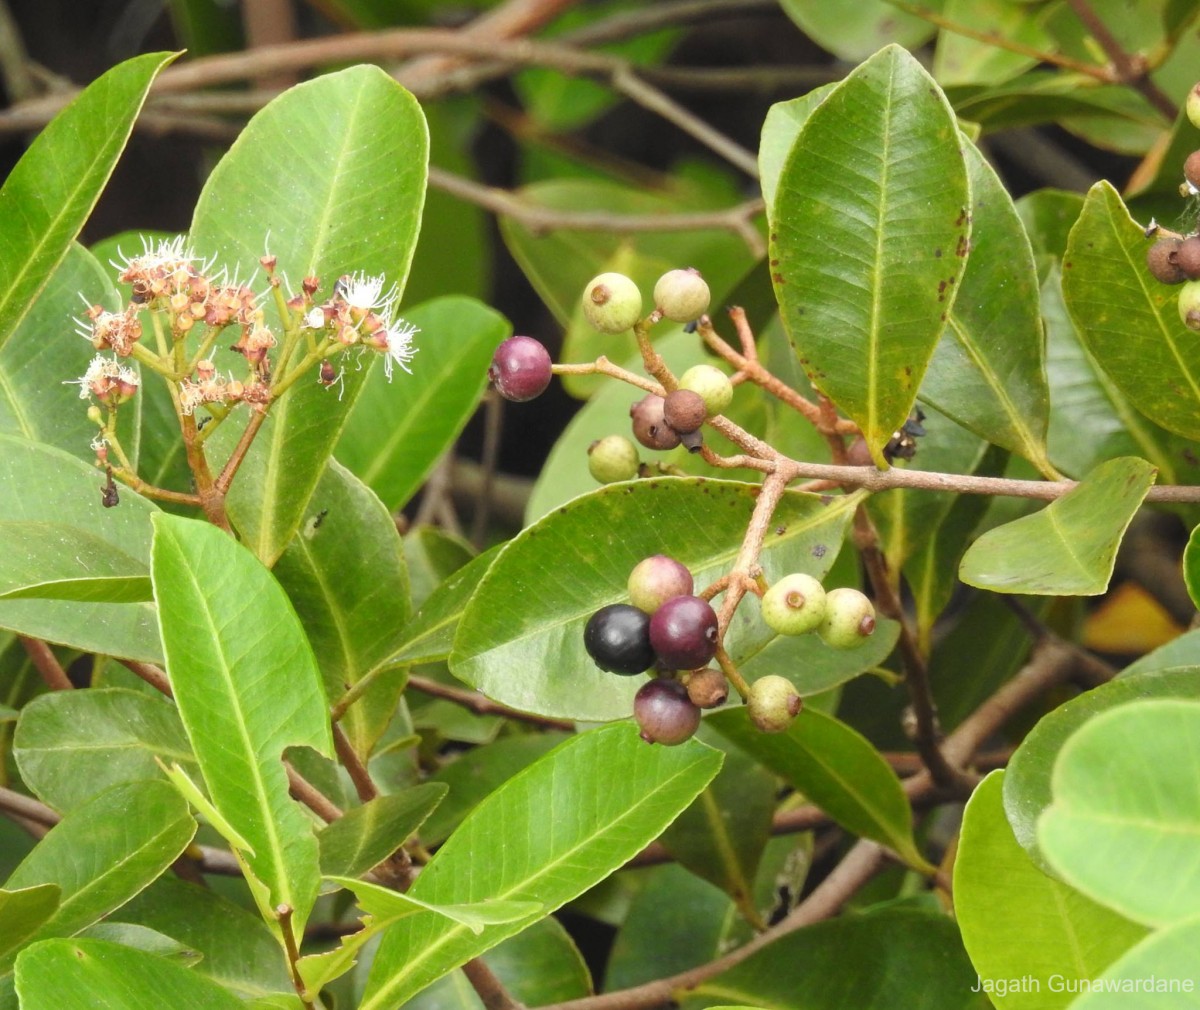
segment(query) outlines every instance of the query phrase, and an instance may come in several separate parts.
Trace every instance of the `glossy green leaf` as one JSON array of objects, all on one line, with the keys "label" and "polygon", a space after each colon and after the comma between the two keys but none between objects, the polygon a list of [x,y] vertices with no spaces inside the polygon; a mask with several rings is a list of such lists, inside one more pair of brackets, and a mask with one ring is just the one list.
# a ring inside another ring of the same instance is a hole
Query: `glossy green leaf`
[{"label": "glossy green leaf", "polygon": [[1065,742],[1055,763],[1052,778],[1053,802],[1038,819],[1037,836],[1040,851],[1059,875],[1088,896],[1127,917],[1154,926],[1170,925],[1193,917],[1200,897],[1200,862],[1195,858],[1200,835],[1200,758],[1194,744],[1200,731],[1200,702],[1167,699],[1134,702],[1096,715]]},{"label": "glossy green leaf", "polygon": [[[645,314],[649,313],[654,284],[665,271],[683,266],[695,266],[709,283],[713,305],[719,305],[755,261],[742,239],[723,229],[625,233],[609,230],[536,232],[511,219],[501,217],[501,232],[508,248],[556,319],[566,328],[559,360],[573,362],[591,361],[603,354],[618,362],[638,351],[632,332],[616,335],[596,333],[583,319],[580,299],[588,282],[601,272],[616,271],[630,276],[643,292]],[[559,212],[606,211],[616,214],[664,214],[695,212],[727,206],[740,198],[732,186],[717,194],[689,181],[665,193],[616,185],[608,181],[561,179],[537,183],[518,191],[523,199]],[[563,388],[574,397],[586,398],[607,382],[600,376],[563,376]],[[654,337],[678,331],[674,324],[659,324]]]},{"label": "glossy green leaf", "polygon": [[277,992],[294,992],[284,956],[272,934],[259,917],[216,893],[213,889],[184,881],[171,874],[165,874],[120,909],[120,916],[124,921],[138,923],[179,940],[203,956],[193,971],[248,999]]},{"label": "glossy green leaf", "polygon": [[1196,534],[1199,527],[1193,529],[1185,549],[1183,557],[1183,572],[1189,595],[1195,605],[1200,598],[1200,537]]},{"label": "glossy green leaf", "polygon": [[403,547],[409,576],[412,605],[414,609],[422,607],[433,591],[476,556],[475,550],[462,538],[431,525],[421,524],[408,530],[403,539]]},{"label": "glossy green leaf", "polygon": [[[513,999],[525,1006],[535,1007],[591,995],[591,980],[586,964],[565,929],[553,918],[546,918],[512,936],[482,956],[484,962],[499,979]],[[484,1010],[484,1006],[475,990],[461,972],[453,972],[434,983],[405,1004],[406,1010]]]},{"label": "glossy green leaf", "polygon": [[[73,934],[123,904],[163,873],[188,845],[197,827],[183,799],[166,782],[140,781],[114,786],[73,810],[52,828],[9,877],[5,890],[18,890],[42,884],[56,884],[62,894],[56,909],[26,941]],[[0,958],[0,974],[12,968],[13,952]]]},{"label": "glossy green leaf", "polygon": [[[61,450],[37,444],[16,436],[0,434],[0,486],[22,490],[0,496],[0,522],[42,523],[51,515],[56,527],[72,527],[90,544],[98,538],[112,546],[115,555],[128,555],[141,565],[148,564],[151,532],[149,517],[158,510],[151,502],[123,488],[118,508],[100,508],[100,488],[104,479],[94,467]],[[0,627],[86,651],[161,663],[162,654],[152,605],[145,603],[93,603],[46,599],[0,600]],[[0,573],[4,570],[5,557],[0,554]]]},{"label": "glossy green leaf", "polygon": [[94,939],[46,940],[23,953],[17,965],[16,985],[23,1010],[91,1010],[102,1005],[107,1010],[160,1010],[164,1007],[202,1007],[206,1010],[242,1010],[244,1004],[232,993],[201,975],[170,960],[115,943]]},{"label": "glossy green leaf", "polygon": [[145,565],[99,537],[64,523],[24,521],[0,521],[0,541],[8,545],[0,572],[0,599],[32,598],[119,603],[151,600],[148,570]]},{"label": "glossy green leaf", "polygon": [[1150,273],[1144,257],[1151,241],[1130,217],[1117,192],[1105,181],[1092,187],[1078,222],[1072,231],[1063,267],[1063,290],[1067,304],[1085,346],[1133,406],[1160,426],[1191,439],[1200,438],[1200,364],[1195,353],[1198,337],[1180,321],[1177,306],[1179,288],[1161,284]]},{"label": "glossy green leaf", "polygon": [[837,86],[837,81],[813,89],[804,95],[788,101],[778,102],[771,106],[763,123],[758,153],[761,192],[768,210],[773,211],[779,179],[793,144],[814,109],[829,96]]},{"label": "glossy green leaf", "polygon": [[[438,904],[465,904],[487,899],[539,902],[547,914],[607,876],[655,837],[687,806],[720,769],[720,754],[693,741],[674,748],[648,747],[630,724],[604,727],[572,738],[489,796],[459,828],[425,868],[411,892],[416,898]],[[478,936],[434,913],[422,913],[389,928],[377,952],[360,1010],[376,1010],[397,1005],[448,971],[518,931],[520,924],[488,927]]]},{"label": "glossy green leaf", "polygon": [[1075,994],[1049,986],[1050,978],[1093,978],[1145,935],[1145,930],[1041,871],[1017,842],[1005,818],[1002,796],[1004,773],[998,770],[987,777],[971,796],[965,812],[954,865],[955,912],[964,943],[980,979],[994,981],[1026,977],[1039,980],[1038,992],[989,990],[990,998],[999,1010],[1048,1010],[1069,1005]]},{"label": "glossy green leaf", "polygon": [[[939,32],[932,71],[943,87],[979,84],[986,85],[997,84],[1036,64],[1034,57],[1013,51],[986,38],[974,38],[948,29]],[[992,34],[998,39],[1010,39],[1021,45],[1045,51],[1054,47],[1042,23],[1053,5],[1042,5],[1035,11],[1011,0],[945,0],[940,13],[951,23],[970,25],[974,31]]]},{"label": "glossy green leaf", "polygon": [[[357,66],[291,88],[259,111],[209,177],[195,209],[191,238],[199,255],[216,258],[221,266],[250,275],[266,246],[277,259],[279,272],[296,284],[307,275],[321,278],[325,292],[342,273],[380,275],[402,290],[412,258],[422,211],[427,169],[427,130],[417,101],[377,66]],[[298,383],[270,412],[231,488],[227,507],[246,544],[264,563],[273,564],[303,523],[309,501],[356,396],[367,376],[342,358],[334,367],[345,367],[343,400],[310,378]],[[222,460],[239,438],[241,424],[224,424],[208,442],[211,457]],[[400,373],[396,382],[414,382],[416,378]]]},{"label": "glossy green leaf", "polygon": [[969,186],[955,118],[937,86],[911,55],[893,44],[860,66],[812,112],[783,167],[772,217],[772,275],[785,326],[812,383],[858,423],[879,466],[888,466],[880,451],[907,416],[954,301],[969,246]]},{"label": "glossy green leaf", "polygon": [[451,446],[475,410],[487,381],[486,372],[496,347],[512,333],[512,327],[502,315],[478,301],[462,297],[445,297],[418,306],[405,314],[405,318],[420,329],[418,357],[412,362],[413,379],[401,375],[391,384],[377,368],[369,375],[348,417],[335,450],[338,460],[375,491],[391,511],[403,507],[419,488],[443,453]]},{"label": "glossy green leaf", "polygon": [[424,783],[391,795],[382,795],[349,810],[322,830],[318,836],[321,872],[326,877],[360,877],[400,848],[408,837],[415,832],[446,795],[448,788],[440,783]]},{"label": "glossy green leaf", "polygon": [[1047,368],[1051,391],[1051,411],[1048,438],[1051,460],[1071,476],[1084,474],[1105,460],[1132,455],[1140,456],[1157,466],[1162,483],[1176,483],[1185,478],[1189,443],[1178,435],[1167,432],[1139,413],[1098,364],[1081,341],[1063,300],[1060,267],[1052,266],[1042,287],[1042,307],[1047,333]]},{"label": "glossy green leaf", "polygon": [[806,1010],[890,1010],[897,1007],[920,1007],[924,1010],[964,1010],[977,1007],[977,977],[966,955],[957,929],[950,917],[910,909],[894,908],[838,918],[789,933],[751,956],[736,967],[698,985],[679,1000],[683,1010],[691,1010],[734,1003],[772,1008],[802,1007]]},{"label": "glossy green leaf", "polygon": [[756,921],[753,887],[759,861],[770,835],[775,803],[776,779],[748,755],[726,744],[722,769],[697,798],[662,835],[661,842],[681,864],[729,894],[747,919]]},{"label": "glossy green leaf", "polygon": [[125,946],[163,958],[172,960],[190,969],[201,960],[202,955],[184,944],[162,933],[140,925],[117,921],[103,921],[88,927],[77,935],[81,938],[105,941]]},{"label": "glossy green leaf", "polygon": [[[330,459],[306,508],[306,520],[272,570],[295,608],[317,659],[327,700],[331,703],[384,665],[401,639],[403,627],[410,616],[408,582],[401,541],[392,516],[372,491],[335,460]],[[340,724],[360,758],[367,756],[392,717],[404,681],[385,677],[345,712]]]},{"label": "glossy green leaf", "polygon": [[[86,417],[89,402],[80,399],[81,388],[74,381],[83,376],[96,353],[90,343],[78,337],[73,317],[82,317],[86,304],[116,309],[116,295],[109,274],[89,251],[72,242],[46,284],[6,340],[0,339],[0,432],[22,436],[30,440],[54,446],[90,462],[95,456],[89,445],[98,430]],[[137,439],[130,426],[140,412],[138,398],[121,408],[118,429],[127,452],[136,446]]]},{"label": "glossy green leaf", "polygon": [[[588,618],[603,605],[624,600],[629,571],[644,557],[662,552],[690,567],[698,587],[727,572],[735,558],[754,505],[757,486],[707,479],[659,478],[606,486],[560,508],[510,541],[482,579],[463,616],[450,660],[453,673],[495,699],[525,710],[560,717],[601,721],[627,717],[641,678],[619,678],[599,670],[582,647],[583,628]],[[785,497],[777,508],[760,559],[769,582],[790,571],[804,571],[821,578],[832,564],[858,499],[854,496],[825,498],[796,492]],[[744,652],[757,651],[775,636],[762,623],[756,608],[743,607],[731,625],[725,646],[736,663]]]},{"label": "glossy green leaf", "polygon": [[161,514],[156,516],[152,573],[168,670],[179,711],[214,806],[252,848],[241,856],[270,892],[271,908],[285,902],[293,907],[296,930],[300,931],[316,897],[318,885],[318,848],[311,821],[290,796],[281,757],[287,746],[307,746],[329,757],[333,753],[328,712],[316,664],[302,629],[280,586],[252,555],[227,534],[208,524]]},{"label": "glossy green leaf", "polygon": [[55,117],[35,139],[0,189],[0,277],[4,278],[0,298],[0,348],[4,345],[28,313],[90,214],[125,145],[152,81],[174,55],[160,52],[142,55],[124,62],[97,79]]},{"label": "glossy green leaf", "polygon": [[1076,1010],[1159,1010],[1168,1005],[1174,1010],[1195,1010],[1200,1007],[1200,988],[1195,979],[1195,953],[1200,942],[1200,922],[1190,921],[1156,931],[1114,963],[1087,987],[1078,987],[1082,994],[1071,1006]]},{"label": "glossy green leaf", "polygon": [[960,578],[968,584],[998,592],[1050,595],[1097,595],[1105,591],[1112,573],[1116,552],[1125,531],[1154,480],[1155,469],[1143,459],[1124,457],[1101,464],[1072,490],[1040,511],[986,532],[969,548],[960,565]]},{"label": "glossy green leaf", "polygon": [[973,245],[948,324],[937,346],[921,389],[922,397],[983,438],[1025,457],[1047,476],[1057,476],[1045,453],[1049,403],[1044,357],[1044,336],[1038,306],[1039,283],[1029,239],[1003,183],[976,146],[962,139],[970,180]]},{"label": "glossy green leaf", "polygon": [[561,733],[549,732],[504,737],[489,744],[466,751],[452,762],[444,764],[432,777],[431,782],[444,784],[449,790],[449,795],[433,812],[422,827],[421,838],[425,846],[436,846],[445,840],[477,805],[509,779],[559,745],[565,739]]},{"label": "glossy green leaf", "polygon": [[[122,782],[163,778],[159,761],[196,769],[195,761],[174,705],[159,697],[121,688],[94,688],[88,690],[53,692],[37,697],[24,707],[14,736],[13,749],[23,780],[42,800],[60,811],[70,810],[94,796],[96,792]],[[84,765],[89,769],[85,777],[78,773]]]},{"label": "glossy green leaf", "polygon": [[6,953],[23,942],[53,915],[59,904],[61,891],[57,884],[45,883],[18,889],[0,889],[0,954]]},{"label": "glossy green leaf", "polygon": [[927,867],[913,840],[911,810],[895,774],[873,746],[856,731],[833,717],[805,709],[786,732],[773,734],[761,733],[750,721],[744,707],[712,714],[707,722],[778,775],[851,832],[886,844],[914,867]]},{"label": "glossy green leaf", "polygon": [[817,44],[841,59],[852,62],[864,59],[889,42],[916,47],[929,38],[935,30],[931,24],[911,14],[902,11],[883,0],[861,0],[849,6],[812,3],[801,0],[782,0],[781,5],[786,14]]},{"label": "glossy green leaf", "polygon": [[405,627],[393,663],[423,663],[443,661],[450,655],[459,621],[468,602],[486,573],[504,545],[499,544],[472,559],[446,579],[432,592],[419,611]]}]

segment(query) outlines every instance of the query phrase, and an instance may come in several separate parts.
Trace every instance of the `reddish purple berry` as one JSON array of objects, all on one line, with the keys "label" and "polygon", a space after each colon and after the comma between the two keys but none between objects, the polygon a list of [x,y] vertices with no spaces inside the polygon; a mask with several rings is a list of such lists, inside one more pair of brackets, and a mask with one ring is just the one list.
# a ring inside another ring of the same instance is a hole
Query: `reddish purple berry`
[{"label": "reddish purple berry", "polygon": [[501,343],[495,353],[487,374],[490,382],[503,398],[516,402],[528,401],[540,395],[547,387],[551,378],[551,358],[544,346],[533,338],[526,336],[513,336]]},{"label": "reddish purple berry", "polygon": [[650,615],[628,604],[614,604],[602,608],[593,614],[585,626],[584,635],[585,648],[598,667],[604,671],[624,675],[633,675],[644,672],[655,662],[655,654],[650,644],[649,631]]},{"label": "reddish purple berry", "polygon": [[668,746],[678,745],[693,736],[700,723],[700,710],[689,698],[687,689],[677,681],[657,678],[643,685],[636,694],[634,702],[634,716],[640,728],[642,739],[650,743],[658,743]]},{"label": "reddish purple berry", "polygon": [[705,666],[715,655],[718,642],[718,620],[715,612],[707,600],[694,596],[677,596],[663,603],[651,618],[649,631],[651,644],[660,661],[668,668],[678,670],[690,670]]}]

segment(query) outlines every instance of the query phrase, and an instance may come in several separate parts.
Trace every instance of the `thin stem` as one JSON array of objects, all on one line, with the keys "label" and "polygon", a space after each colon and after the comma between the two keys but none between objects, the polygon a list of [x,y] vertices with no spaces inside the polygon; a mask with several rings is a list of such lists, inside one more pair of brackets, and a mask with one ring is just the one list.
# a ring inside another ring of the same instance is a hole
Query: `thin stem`
[{"label": "thin stem", "polygon": [[23,635],[17,637],[45,683],[52,691],[73,690],[74,686],[47,643],[39,639]]},{"label": "thin stem", "polygon": [[337,755],[355,787],[359,799],[365,804],[379,795],[378,789],[371,778],[367,768],[358,755],[342,727],[336,721],[332,726],[333,739]]},{"label": "thin stem", "polygon": [[27,821],[47,827],[52,827],[58,823],[61,818],[53,809],[33,798],[0,785],[0,811]]},{"label": "thin stem", "polygon": [[545,728],[571,732],[575,725],[570,721],[523,712],[494,701],[479,693],[460,688],[420,676],[409,676],[408,687],[428,695],[450,701],[461,706],[478,715],[498,715]]},{"label": "thin stem", "polygon": [[153,664],[130,659],[121,659],[120,662],[136,675],[168,698],[173,698],[173,693],[168,676],[162,669]]},{"label": "thin stem", "polygon": [[480,956],[463,963],[462,971],[482,1003],[485,1010],[524,1010],[523,1005],[515,1001],[509,994],[501,981]]},{"label": "thin stem", "polygon": [[344,815],[343,811],[338,807],[298,772],[286,759],[283,763],[286,769],[289,782],[289,792],[292,797],[301,802],[328,824]]},{"label": "thin stem", "polygon": [[493,484],[498,462],[501,435],[503,428],[503,401],[495,390],[489,390],[484,399],[483,409],[484,419],[484,435],[480,462],[483,474],[483,482],[472,519],[470,543],[478,550],[482,550],[486,544]]},{"label": "thin stem", "polygon": [[266,413],[262,410],[256,410],[251,416],[239,441],[215,482],[215,487],[222,495],[226,494],[254,439],[266,418]]},{"label": "thin stem", "polygon": [[284,942],[290,976],[301,1003],[308,1010],[313,1010],[313,1004],[305,998],[307,988],[299,972],[297,963],[300,958],[300,954],[292,926],[293,918],[293,908],[287,904],[279,904],[275,910]]},{"label": "thin stem", "polygon": [[645,391],[657,395],[664,395],[664,390],[661,385],[651,380],[613,364],[605,356],[601,356],[591,363],[565,363],[552,365],[552,373],[556,375],[588,375],[597,374],[619,379]]}]

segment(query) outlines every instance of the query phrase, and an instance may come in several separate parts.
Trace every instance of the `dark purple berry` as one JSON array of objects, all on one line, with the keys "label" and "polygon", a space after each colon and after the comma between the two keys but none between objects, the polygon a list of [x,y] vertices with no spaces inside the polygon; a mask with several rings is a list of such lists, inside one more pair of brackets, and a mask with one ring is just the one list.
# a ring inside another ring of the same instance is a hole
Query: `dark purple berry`
[{"label": "dark purple berry", "polygon": [[641,400],[634,403],[630,409],[633,433],[636,439],[647,448],[659,450],[670,450],[680,445],[680,435],[666,423],[663,412],[664,406],[664,399],[654,394],[649,394]]},{"label": "dark purple berry", "polygon": [[487,374],[490,382],[503,398],[515,402],[523,402],[535,398],[547,388],[552,375],[550,355],[541,343],[529,336],[513,336],[501,343],[495,353]]},{"label": "dark purple berry", "polygon": [[642,739],[650,743],[658,743],[668,746],[678,745],[693,736],[700,723],[700,710],[689,698],[687,689],[677,681],[657,678],[640,687],[634,699],[634,716],[640,728]]},{"label": "dark purple berry", "polygon": [[698,393],[684,389],[676,389],[665,396],[663,409],[666,422],[680,435],[696,431],[704,422],[706,415],[705,401]]},{"label": "dark purple berry", "polygon": [[690,596],[694,588],[692,573],[681,563],[664,555],[653,555],[642,560],[631,572],[626,584],[632,604],[651,615],[668,600],[678,596]]},{"label": "dark purple berry", "polygon": [[718,641],[718,620],[715,612],[707,600],[694,596],[679,596],[666,601],[652,616],[650,622],[650,642],[660,661],[668,668],[678,670],[691,670],[704,666],[714,657]]},{"label": "dark purple berry", "polygon": [[602,608],[593,614],[585,626],[584,643],[586,650],[599,668],[608,672],[624,675],[632,675],[644,672],[655,662],[655,654],[650,644],[649,633],[650,616],[636,607],[626,604],[613,604]]}]

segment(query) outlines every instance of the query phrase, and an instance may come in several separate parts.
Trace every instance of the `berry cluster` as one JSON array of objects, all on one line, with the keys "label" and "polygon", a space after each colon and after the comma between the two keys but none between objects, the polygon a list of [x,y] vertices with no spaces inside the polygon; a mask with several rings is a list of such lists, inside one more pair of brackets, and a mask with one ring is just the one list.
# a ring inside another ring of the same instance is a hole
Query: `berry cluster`
[{"label": "berry cluster", "polygon": [[[1200,331],[1200,233],[1194,231],[1186,236],[1167,231],[1152,223],[1146,236],[1159,235],[1158,239],[1147,251],[1147,264],[1152,275],[1163,284],[1181,285],[1178,301],[1178,309],[1181,320],[1190,329]],[[1184,162],[1183,171],[1185,182],[1180,188],[1181,195],[1190,198],[1200,194],[1200,149],[1191,153]],[[1200,84],[1189,95],[1186,108],[1187,114],[1194,126],[1200,127]]]},{"label": "berry cluster", "polygon": [[778,634],[799,635],[815,631],[826,644],[834,648],[847,649],[860,645],[875,630],[876,618],[873,604],[862,592],[852,588],[837,588],[827,592],[818,580],[804,573],[794,573],[783,577],[763,593],[761,604],[763,621]]}]

